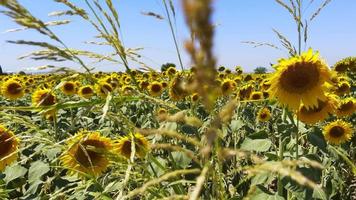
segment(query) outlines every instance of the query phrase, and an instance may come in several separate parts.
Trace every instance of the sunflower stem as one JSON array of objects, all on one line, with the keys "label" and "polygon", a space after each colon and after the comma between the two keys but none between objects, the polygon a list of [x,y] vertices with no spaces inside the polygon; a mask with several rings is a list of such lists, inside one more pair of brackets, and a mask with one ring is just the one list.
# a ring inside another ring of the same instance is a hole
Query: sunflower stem
[{"label": "sunflower stem", "polygon": [[[283,147],[283,142],[282,133],[279,138],[279,148],[278,157],[279,161],[282,161],[283,159],[284,148]],[[278,190],[278,195],[283,197],[283,190],[282,177],[279,173],[278,178],[277,188]]]}]

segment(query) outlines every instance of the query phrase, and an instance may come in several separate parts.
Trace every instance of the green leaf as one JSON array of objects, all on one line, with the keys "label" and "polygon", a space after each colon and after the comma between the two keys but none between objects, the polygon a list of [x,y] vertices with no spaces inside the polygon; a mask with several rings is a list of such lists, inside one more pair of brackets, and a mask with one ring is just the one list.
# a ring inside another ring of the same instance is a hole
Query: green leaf
[{"label": "green leaf", "polygon": [[309,142],[313,145],[317,147],[323,151],[326,152],[327,143],[326,142],[322,133],[321,134],[321,130],[317,128],[315,128],[313,132],[308,134],[307,137]]},{"label": "green leaf", "polygon": [[271,140],[267,139],[257,139],[253,140],[248,138],[247,137],[241,145],[241,149],[251,151],[261,152],[265,152],[269,150],[272,144]]},{"label": "green leaf", "polygon": [[328,199],[324,191],[320,188],[315,188],[313,192],[313,198],[324,200],[327,200]]},{"label": "green leaf", "polygon": [[9,183],[11,181],[24,176],[26,174],[27,170],[27,169],[19,165],[11,165],[13,166],[8,166],[4,172],[5,176],[6,175],[4,179],[6,183]]},{"label": "green leaf", "polygon": [[188,167],[191,162],[192,159],[188,157],[185,153],[177,151],[173,152],[172,151],[172,156],[176,163],[178,165],[182,168],[184,168]]},{"label": "green leaf", "polygon": [[264,187],[262,185],[258,185],[256,186],[252,186],[252,189],[250,190],[254,190],[251,194],[250,192],[247,199],[254,200],[283,200],[285,199],[277,194],[274,194],[269,191]]},{"label": "green leaf", "polygon": [[39,160],[31,164],[30,168],[29,169],[29,183],[34,183],[39,180],[40,180],[43,175],[47,173],[50,169],[48,165],[48,164],[45,163]]}]

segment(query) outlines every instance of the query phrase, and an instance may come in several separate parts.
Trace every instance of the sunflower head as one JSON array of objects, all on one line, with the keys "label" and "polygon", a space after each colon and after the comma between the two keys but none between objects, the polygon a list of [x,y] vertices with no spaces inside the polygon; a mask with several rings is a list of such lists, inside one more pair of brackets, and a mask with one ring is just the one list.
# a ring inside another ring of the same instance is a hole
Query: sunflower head
[{"label": "sunflower head", "polygon": [[50,89],[37,89],[32,95],[32,104],[35,106],[50,106],[55,104],[56,102],[56,97],[52,92]]},{"label": "sunflower head", "polygon": [[265,108],[260,109],[257,114],[257,120],[260,122],[264,122],[269,121],[271,117],[271,113],[269,109],[267,107],[263,107]]},{"label": "sunflower head", "polygon": [[77,174],[81,176],[90,175],[94,176],[98,176],[104,172],[107,168],[109,164],[108,154],[112,149],[112,143],[111,139],[101,136],[99,132],[81,131],[67,141],[67,150],[61,155],[60,159],[63,166],[69,169],[72,174]]},{"label": "sunflower head", "polygon": [[198,101],[199,99],[199,94],[197,93],[193,93],[191,96],[191,101],[194,103]]},{"label": "sunflower head", "polygon": [[339,95],[340,96],[341,96],[350,92],[350,89],[351,87],[348,81],[342,81],[338,83],[336,88],[335,93]]},{"label": "sunflower head", "polygon": [[271,85],[269,90],[272,97],[277,98],[280,103],[287,106],[293,110],[298,110],[302,102],[307,108],[317,106],[318,100],[325,100],[324,88],[322,86],[326,81],[330,81],[331,74],[329,69],[325,63],[320,59],[318,53],[314,54],[311,48],[308,52],[293,57],[289,59],[282,59],[274,66],[276,71],[270,80]]},{"label": "sunflower head", "polygon": [[348,141],[352,138],[354,130],[353,131],[352,125],[347,122],[341,120],[337,120],[337,121],[332,122],[327,125],[323,128],[323,133],[325,138],[329,143],[338,145]]},{"label": "sunflower head", "polygon": [[15,136],[13,132],[0,125],[0,172],[4,170],[6,166],[7,166],[15,161],[17,158],[18,157],[17,152],[19,144],[19,139]]},{"label": "sunflower head", "polygon": [[88,99],[94,95],[94,91],[93,87],[89,85],[85,85],[85,86],[80,87],[78,91],[78,95],[84,98]]},{"label": "sunflower head", "polygon": [[259,100],[263,98],[264,97],[262,92],[258,91],[253,91],[250,96],[250,100]]},{"label": "sunflower head", "polygon": [[25,89],[23,85],[17,80],[12,78],[4,82],[1,87],[1,92],[5,98],[9,99],[10,100],[15,100],[20,98],[24,96],[24,89]]},{"label": "sunflower head", "polygon": [[186,97],[188,94],[186,86],[186,81],[182,76],[178,74],[172,80],[169,86],[169,93],[170,99],[174,101],[178,101]]},{"label": "sunflower head", "polygon": [[106,98],[109,93],[113,92],[113,89],[111,85],[105,81],[99,81],[95,86],[96,93],[101,97],[104,98]]},{"label": "sunflower head", "polygon": [[318,100],[318,106],[310,108],[308,108],[303,105],[302,104],[300,108],[296,113],[297,117],[303,122],[307,124],[314,124],[325,119],[331,114],[335,112],[338,105],[338,100],[336,95],[334,95],[328,94],[326,100],[324,101]]},{"label": "sunflower head", "polygon": [[134,133],[136,134],[131,134],[127,136],[120,138],[115,145],[114,150],[120,155],[127,158],[129,160],[132,152],[132,147],[131,145],[133,141],[135,145],[135,156],[141,158],[145,157],[146,154],[149,149],[149,142],[144,136],[139,133]]},{"label": "sunflower head", "polygon": [[77,93],[77,84],[75,82],[71,81],[65,81],[62,85],[61,87],[61,91],[66,95],[73,95]]},{"label": "sunflower head", "polygon": [[236,84],[233,80],[229,79],[225,79],[221,84],[221,91],[224,96],[230,95],[234,90],[236,86]]},{"label": "sunflower head", "polygon": [[151,96],[159,96],[161,95],[163,91],[163,87],[161,83],[157,81],[153,81],[153,82],[149,84],[148,89],[149,92]]},{"label": "sunflower head", "polygon": [[342,117],[348,116],[353,114],[356,110],[356,102],[355,98],[351,97],[348,97],[348,98],[341,100],[339,105],[336,111],[337,116]]}]

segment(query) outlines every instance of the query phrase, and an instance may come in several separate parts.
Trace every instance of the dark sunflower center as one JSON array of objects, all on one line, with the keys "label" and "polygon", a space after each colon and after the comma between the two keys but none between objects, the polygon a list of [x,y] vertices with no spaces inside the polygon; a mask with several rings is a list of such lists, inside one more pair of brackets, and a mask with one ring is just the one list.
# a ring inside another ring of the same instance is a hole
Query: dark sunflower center
[{"label": "dark sunflower center", "polygon": [[127,156],[128,158],[131,154],[131,141],[127,140],[128,141],[125,141],[122,147],[122,151],[123,155]]},{"label": "dark sunflower center", "polygon": [[351,101],[347,101],[349,102],[343,103],[341,104],[339,108],[340,111],[348,111],[352,109],[353,107],[353,102]]},{"label": "dark sunflower center", "polygon": [[44,93],[46,94],[42,94],[40,98],[40,106],[49,106],[55,104],[55,98],[52,94],[48,93]]},{"label": "dark sunflower center", "polygon": [[161,86],[158,84],[154,84],[151,86],[151,90],[156,93],[157,93],[161,91]]},{"label": "dark sunflower center", "polygon": [[224,92],[228,91],[231,87],[231,86],[230,82],[224,82],[222,86],[222,88],[223,92]]},{"label": "dark sunflower center", "polygon": [[346,83],[342,83],[340,86],[339,84],[338,91],[339,92],[343,93],[348,91],[350,88],[350,86]]},{"label": "dark sunflower center", "polygon": [[263,119],[267,118],[268,114],[267,116],[267,113],[261,113],[260,116],[261,119]]},{"label": "dark sunflower center", "polygon": [[96,140],[89,140],[91,139],[84,141],[80,144],[82,145],[78,145],[78,148],[74,155],[76,159],[82,166],[86,167],[97,166],[100,161],[104,158],[101,153],[96,150],[104,149],[105,148],[105,144],[103,142]]},{"label": "dark sunflower center", "polygon": [[315,64],[311,63],[301,62],[302,63],[297,63],[293,66],[289,67],[286,71],[283,72],[280,79],[281,87],[282,87],[287,91],[291,93],[304,93],[317,85],[319,80],[319,72],[318,68]]},{"label": "dark sunflower center", "polygon": [[257,100],[261,99],[261,95],[259,94],[253,94],[252,97],[253,100]]},{"label": "dark sunflower center", "polygon": [[329,133],[331,134],[329,135],[335,138],[338,138],[342,136],[343,136],[344,132],[344,129],[341,127],[339,126],[335,126],[331,128]]},{"label": "dark sunflower center", "polygon": [[93,91],[90,87],[86,87],[82,89],[82,94],[86,95],[87,94],[92,94],[93,92]]},{"label": "dark sunflower center", "polygon": [[12,83],[8,85],[7,90],[9,93],[15,95],[21,93],[22,89],[21,85],[17,83]]},{"label": "dark sunflower center", "polygon": [[10,151],[12,146],[13,140],[10,135],[9,133],[5,132],[0,132],[0,158],[2,158],[7,155]]},{"label": "dark sunflower center", "polygon": [[70,83],[66,83],[64,86],[64,90],[67,91],[71,92],[74,91],[74,85]]}]

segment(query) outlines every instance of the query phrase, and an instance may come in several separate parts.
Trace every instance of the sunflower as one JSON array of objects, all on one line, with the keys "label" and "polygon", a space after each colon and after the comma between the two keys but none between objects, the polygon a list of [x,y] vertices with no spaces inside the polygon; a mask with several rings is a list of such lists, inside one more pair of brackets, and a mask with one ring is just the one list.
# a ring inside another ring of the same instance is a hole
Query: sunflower
[{"label": "sunflower", "polygon": [[77,84],[75,82],[71,81],[65,81],[62,85],[61,87],[61,91],[66,95],[73,95],[77,93]]},{"label": "sunflower", "polygon": [[316,123],[325,119],[331,114],[335,112],[338,105],[338,101],[335,95],[327,95],[327,100],[325,101],[318,100],[318,105],[317,107],[309,108],[309,109],[302,105],[296,114],[298,118],[299,119],[303,122],[307,124],[312,124]]},{"label": "sunflower", "polygon": [[80,87],[78,91],[78,95],[84,98],[88,99],[94,95],[94,91],[93,87],[89,85],[85,85],[85,86]]},{"label": "sunflower", "polygon": [[22,84],[17,80],[13,79],[9,79],[2,84],[1,88],[1,92],[5,98],[12,100],[15,100],[20,98],[24,96],[24,88]]},{"label": "sunflower", "polygon": [[221,91],[224,96],[230,95],[234,90],[236,86],[236,84],[233,80],[229,79],[225,79],[221,84]]},{"label": "sunflower", "polygon": [[135,91],[133,87],[128,85],[126,85],[122,87],[121,90],[121,91],[123,95],[128,96],[134,94]]},{"label": "sunflower", "polygon": [[312,48],[309,51],[293,57],[289,59],[282,59],[274,66],[276,71],[270,79],[271,85],[269,89],[271,96],[277,98],[280,103],[289,107],[294,110],[298,110],[302,103],[308,108],[317,106],[318,102],[318,99],[324,101],[326,98],[322,86],[325,82],[330,81],[331,72],[325,63],[319,58],[319,53],[313,54]]},{"label": "sunflower", "polygon": [[108,94],[112,92],[113,90],[112,86],[108,83],[104,81],[99,81],[95,86],[96,93],[101,97],[104,98],[106,98]]},{"label": "sunflower", "polygon": [[178,101],[186,97],[188,94],[186,87],[186,81],[182,76],[178,74],[172,80],[169,87],[169,93],[170,99],[174,101]]},{"label": "sunflower", "polygon": [[14,135],[14,133],[4,127],[0,125],[0,172],[4,170],[6,166],[7,166],[12,163],[16,160],[18,156],[17,152],[19,143],[19,139]]},{"label": "sunflower", "polygon": [[356,102],[355,98],[351,97],[341,100],[339,105],[336,111],[337,116],[342,117],[348,116],[352,114],[356,111]]},{"label": "sunflower", "polygon": [[159,96],[161,95],[163,91],[163,87],[161,83],[156,81],[153,81],[153,82],[149,84],[148,89],[149,92],[151,96]]},{"label": "sunflower", "polygon": [[127,136],[120,138],[115,145],[114,150],[115,151],[120,155],[125,157],[128,159],[130,158],[132,149],[131,144],[132,140],[134,141],[135,145],[136,156],[140,158],[143,158],[146,154],[149,149],[149,142],[144,136],[139,133],[134,133],[136,134],[131,134]]},{"label": "sunflower", "polygon": [[260,122],[264,122],[269,121],[271,117],[271,113],[269,109],[267,107],[263,107],[265,108],[260,109],[257,114],[257,120]]},{"label": "sunflower", "polygon": [[50,89],[39,89],[35,91],[32,96],[32,104],[35,106],[50,106],[55,104],[56,102],[56,97],[52,92]]},{"label": "sunflower", "polygon": [[71,174],[76,174],[83,175],[88,174],[94,176],[98,176],[104,172],[107,168],[109,164],[109,160],[106,155],[111,151],[113,147],[111,139],[101,136],[99,132],[81,131],[67,141],[67,150],[61,155],[60,159],[63,166],[71,171]]},{"label": "sunflower", "polygon": [[352,125],[347,122],[341,120],[337,120],[337,121],[332,122],[327,125],[323,128],[323,133],[325,138],[329,143],[338,145],[348,141],[352,138],[353,132]]},{"label": "sunflower", "polygon": [[336,88],[335,93],[339,95],[340,96],[341,96],[350,92],[350,90],[351,86],[350,86],[349,82],[346,81],[342,81],[338,83]]},{"label": "sunflower", "polygon": [[198,101],[199,100],[199,96],[198,93],[193,93],[191,96],[191,101],[194,103]]},{"label": "sunflower", "polygon": [[262,92],[257,91],[253,91],[255,92],[252,92],[250,96],[250,100],[259,100],[263,98],[264,97]]},{"label": "sunflower", "polygon": [[239,91],[238,97],[239,95],[240,100],[247,99],[249,98],[251,94],[253,89],[252,85],[248,84],[248,85],[243,86]]}]

